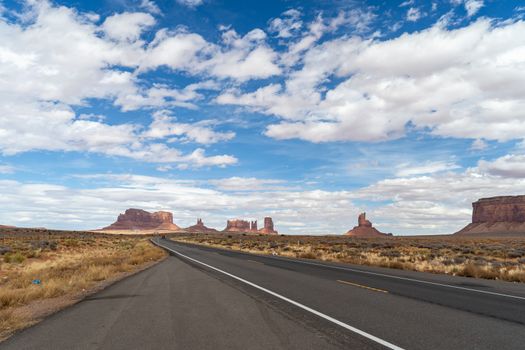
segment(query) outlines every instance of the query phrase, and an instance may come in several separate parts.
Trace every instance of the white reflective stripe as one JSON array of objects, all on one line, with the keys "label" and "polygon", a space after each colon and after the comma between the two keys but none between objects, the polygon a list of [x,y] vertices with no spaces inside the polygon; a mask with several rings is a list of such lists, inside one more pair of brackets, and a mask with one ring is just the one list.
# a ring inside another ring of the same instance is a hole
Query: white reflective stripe
[{"label": "white reflective stripe", "polygon": [[336,319],[311,308],[277,293],[251,282],[215,267],[190,257],[172,249],[164,246],[157,242],[150,240],[155,244],[182,257],[207,267],[249,285],[296,306],[304,310],[314,314],[322,318],[369,339],[390,349],[399,350],[404,350],[404,349],[359,329],[349,325]]}]

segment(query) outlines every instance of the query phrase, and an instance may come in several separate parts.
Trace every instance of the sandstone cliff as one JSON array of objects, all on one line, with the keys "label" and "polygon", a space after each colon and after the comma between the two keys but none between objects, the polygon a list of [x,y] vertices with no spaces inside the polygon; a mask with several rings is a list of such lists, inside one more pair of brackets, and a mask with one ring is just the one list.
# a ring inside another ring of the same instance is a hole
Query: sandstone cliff
[{"label": "sandstone cliff", "polygon": [[358,226],[356,226],[345,234],[349,236],[360,237],[378,237],[391,236],[391,234],[386,234],[379,231],[373,227],[371,222],[366,219],[366,213],[361,213],[358,218]]},{"label": "sandstone cliff", "polygon": [[264,227],[258,230],[257,227],[257,220],[249,222],[249,221],[238,219],[231,220],[227,220],[227,225],[223,232],[240,233],[246,233],[275,234],[279,233],[274,229],[273,221],[271,217],[264,217]]},{"label": "sandstone cliff", "polygon": [[273,221],[271,217],[265,217],[264,220],[264,227],[258,231],[259,233],[268,234],[275,234],[279,233],[274,229],[274,226]]},{"label": "sandstone cliff", "polygon": [[219,232],[215,229],[207,227],[204,225],[202,219],[198,218],[200,219],[197,219],[197,223],[195,225],[185,228],[184,230],[191,233],[215,233]]},{"label": "sandstone cliff", "polygon": [[486,235],[492,235],[525,234],[525,194],[518,196],[500,196],[480,199],[472,204],[473,208],[472,223],[456,233],[457,234]]},{"label": "sandstone cliff", "polygon": [[116,222],[102,229],[105,231],[126,231],[130,230],[137,231],[153,230],[166,231],[177,231],[181,229],[173,223],[173,215],[169,212],[161,211],[152,213],[139,209],[127,209],[124,214],[119,215]]}]

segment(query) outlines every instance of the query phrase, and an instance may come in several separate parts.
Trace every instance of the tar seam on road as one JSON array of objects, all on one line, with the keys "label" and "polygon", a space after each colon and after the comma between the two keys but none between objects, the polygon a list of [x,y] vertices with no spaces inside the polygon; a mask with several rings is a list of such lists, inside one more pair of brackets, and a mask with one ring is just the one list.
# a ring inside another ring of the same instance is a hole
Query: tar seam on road
[{"label": "tar seam on road", "polygon": [[375,288],[360,284],[342,280],[337,280],[337,282],[354,286],[370,290],[384,293],[388,293],[388,291],[381,289]]},{"label": "tar seam on road", "polygon": [[340,326],[346,329],[369,339],[390,349],[397,350],[404,350],[404,349],[389,342],[338,320],[311,308],[279,294],[242,278],[222,270],[200,261],[183,254],[170,248],[166,247],[155,241],[150,240],[155,244],[177,255],[221,273],[251,286],[289,303]]}]

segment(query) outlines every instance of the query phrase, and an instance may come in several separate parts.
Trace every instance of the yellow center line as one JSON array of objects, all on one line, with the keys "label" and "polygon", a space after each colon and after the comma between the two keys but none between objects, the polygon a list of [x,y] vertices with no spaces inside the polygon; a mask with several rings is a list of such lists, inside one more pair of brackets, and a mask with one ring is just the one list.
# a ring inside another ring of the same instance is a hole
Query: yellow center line
[{"label": "yellow center line", "polygon": [[247,259],[247,261],[248,261],[260,264],[265,264],[263,263],[258,261]]},{"label": "yellow center line", "polygon": [[388,291],[380,289],[367,286],[359,284],[346,281],[341,280],[337,280],[337,282],[346,284],[362,288],[370,290],[384,293],[388,293]]}]

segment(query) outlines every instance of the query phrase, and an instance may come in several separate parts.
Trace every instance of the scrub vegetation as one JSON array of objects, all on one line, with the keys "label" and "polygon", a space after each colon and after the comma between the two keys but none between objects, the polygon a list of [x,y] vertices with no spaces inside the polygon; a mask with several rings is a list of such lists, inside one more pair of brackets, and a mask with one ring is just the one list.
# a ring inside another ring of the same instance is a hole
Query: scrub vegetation
[{"label": "scrub vegetation", "polygon": [[166,255],[164,251],[150,243],[147,238],[141,237],[108,235],[80,232],[51,231],[40,229],[1,229],[0,234],[0,339],[4,339],[18,329],[23,328],[36,322],[45,315],[71,304],[97,289],[134,271],[140,270],[161,259]]},{"label": "scrub vegetation", "polygon": [[446,236],[370,238],[360,238],[340,236],[289,236],[201,234],[184,235],[180,234],[172,236],[173,240],[259,254],[271,254],[289,257],[384,267],[479,278],[494,279],[516,282],[525,282],[525,237],[501,237],[487,238]]}]

